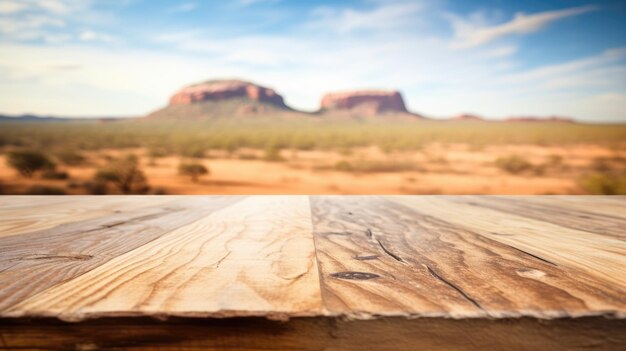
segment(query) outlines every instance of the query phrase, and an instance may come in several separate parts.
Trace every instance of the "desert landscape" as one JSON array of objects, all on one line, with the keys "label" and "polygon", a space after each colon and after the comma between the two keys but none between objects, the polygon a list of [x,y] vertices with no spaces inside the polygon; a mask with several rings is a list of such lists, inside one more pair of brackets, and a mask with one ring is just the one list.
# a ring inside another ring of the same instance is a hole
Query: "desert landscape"
[{"label": "desert landscape", "polygon": [[322,99],[319,110],[311,113],[296,110],[286,105],[282,96],[272,89],[240,80],[213,80],[186,87],[174,93],[167,106],[143,117],[123,119],[70,119],[30,117],[4,117],[0,123],[0,187],[4,194],[372,194],[622,194],[626,191],[626,124],[584,124],[562,117],[512,117],[504,121],[490,121],[469,113],[439,121],[407,110],[400,91],[358,90],[326,94]]},{"label": "desert landscape", "polygon": [[626,350],[626,36],[626,1],[364,0],[335,1],[233,0],[225,1],[67,0],[0,0],[0,350],[307,350],[430,351]]}]

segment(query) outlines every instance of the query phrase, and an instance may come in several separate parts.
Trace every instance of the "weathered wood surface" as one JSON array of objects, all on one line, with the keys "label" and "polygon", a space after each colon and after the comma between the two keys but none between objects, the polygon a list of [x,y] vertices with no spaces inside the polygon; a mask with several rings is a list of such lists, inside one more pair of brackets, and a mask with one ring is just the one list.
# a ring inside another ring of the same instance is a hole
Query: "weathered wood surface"
[{"label": "weathered wood surface", "polygon": [[[356,196],[352,197],[314,197],[312,203],[317,254],[323,279],[321,285],[327,308],[332,312],[351,314],[357,313],[390,315],[449,316],[455,317],[484,316],[499,317],[529,315],[540,317],[577,316],[600,314],[609,311],[623,313],[626,306],[626,242],[609,236],[577,231],[549,223],[461,203],[462,197],[411,197],[401,196],[384,198]],[[359,275],[349,272],[365,272]]]},{"label": "weathered wood surface", "polygon": [[[45,348],[41,334],[55,333],[43,339],[75,345],[117,346],[101,339],[110,328],[105,320],[120,318],[128,327],[128,337],[146,338],[168,326],[167,322],[156,322],[143,332],[131,322],[146,317],[173,318],[232,318],[254,324],[245,318],[293,319],[286,325],[271,321],[268,333],[282,335],[276,349],[305,349],[292,339],[310,340],[310,349],[347,349],[374,344],[378,350],[416,344],[428,348],[445,345],[449,349],[485,348],[481,336],[468,344],[449,336],[464,328],[464,335],[486,328],[502,337],[501,342],[513,349],[533,349],[537,345],[521,339],[525,327],[530,339],[548,341],[553,335],[541,328],[576,334],[563,340],[562,349],[593,347],[600,349],[626,348],[623,338],[614,334],[626,326],[626,206],[625,197],[395,196],[151,196],[147,197],[0,197],[0,348]],[[180,347],[270,349],[243,336],[239,326],[222,339],[193,344],[180,334],[158,339]],[[520,339],[505,337],[507,325],[519,328]],[[189,319],[172,326],[196,333]],[[359,331],[371,330],[370,335],[358,335]],[[81,333],[94,331],[92,339]],[[342,321],[345,317],[362,321]],[[366,344],[354,343],[360,337]]]},{"label": "weathered wood surface", "polygon": [[312,241],[309,203],[306,197],[265,196],[248,198],[218,210],[194,222],[174,229],[159,238],[118,256],[79,276],[25,299],[7,311],[8,315],[32,315],[57,316],[69,320],[93,316],[116,315],[173,315],[218,316],[251,315],[285,316],[316,315],[322,313],[322,308],[314,246]]}]

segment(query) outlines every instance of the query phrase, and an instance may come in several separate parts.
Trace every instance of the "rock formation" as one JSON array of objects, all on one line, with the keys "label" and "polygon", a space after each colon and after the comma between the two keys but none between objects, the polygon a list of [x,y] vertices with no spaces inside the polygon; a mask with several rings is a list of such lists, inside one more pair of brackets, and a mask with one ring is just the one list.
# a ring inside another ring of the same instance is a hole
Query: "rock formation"
[{"label": "rock formation", "polygon": [[271,104],[279,107],[286,108],[282,97],[273,90],[269,88],[263,87],[249,82],[237,80],[213,80],[202,83],[192,85],[184,88],[173,95],[170,99],[170,105],[183,105],[206,101],[217,101],[238,98],[248,99],[254,101]]},{"label": "rock formation", "polygon": [[278,94],[272,89],[241,80],[212,80],[188,86],[176,92],[170,99],[168,105],[147,115],[146,120],[200,120],[242,118],[252,117],[257,118],[281,118],[302,117],[304,114],[290,108],[285,104],[282,96]]},{"label": "rock formation", "polygon": [[367,90],[363,91],[353,91],[333,93],[326,94],[321,101],[321,111],[335,111],[339,110],[356,111],[370,115],[374,115],[386,112],[404,113],[408,113],[402,97],[400,93],[396,91]]}]

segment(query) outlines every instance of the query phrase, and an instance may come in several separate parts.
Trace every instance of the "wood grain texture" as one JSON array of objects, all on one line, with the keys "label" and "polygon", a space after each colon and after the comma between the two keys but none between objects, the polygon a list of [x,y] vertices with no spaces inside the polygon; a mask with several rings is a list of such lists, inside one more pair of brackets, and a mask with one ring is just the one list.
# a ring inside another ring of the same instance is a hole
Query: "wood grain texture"
[{"label": "wood grain texture", "polygon": [[82,275],[24,300],[6,312],[8,316],[50,315],[69,320],[105,315],[175,315],[194,316],[265,315],[279,317],[283,315],[314,315],[322,312],[308,198],[304,196],[260,196],[247,198],[190,224],[182,226],[153,241],[117,257]]},{"label": "wood grain texture", "polygon": [[[130,251],[159,237],[174,229],[204,217],[217,209],[239,201],[240,197],[191,197],[187,198],[165,197],[153,197],[149,199],[127,199],[129,204],[144,206],[151,202],[153,206],[124,211],[93,219],[68,223],[52,228],[19,235],[0,237],[0,287],[0,312],[7,309],[12,305],[55,285],[78,276],[104,263],[117,256]],[[101,206],[109,206],[108,200],[103,198]],[[113,200],[113,205],[117,206],[117,202]]]},{"label": "wood grain texture", "polygon": [[626,210],[624,207],[624,202],[626,202],[626,196],[523,196],[519,197],[509,197],[512,198],[535,203],[552,204],[570,210],[577,210],[590,212],[605,216],[611,216],[626,219]]},{"label": "wood grain texture", "polygon": [[493,210],[454,202],[453,198],[428,196],[426,197],[388,197],[392,200],[409,206],[416,211],[445,221],[459,227],[475,231],[493,240],[516,248],[548,262],[570,269],[575,269],[581,272],[585,271],[621,291],[623,298],[626,288],[626,242],[609,236],[572,229],[546,222]]},{"label": "wood grain texture", "polygon": [[491,196],[460,196],[458,197],[448,197],[452,201],[495,210],[550,223],[569,228],[604,235],[611,236],[619,239],[626,240],[626,218],[605,213],[601,211],[595,212],[588,206],[583,210],[575,207],[565,206],[554,201],[550,201],[543,196],[541,201],[534,201],[532,196],[523,197]]},{"label": "wood grain texture", "polygon": [[461,315],[482,313],[481,308],[445,283],[435,278],[426,266],[427,262],[417,263],[412,256],[420,254],[416,252],[407,253],[404,236],[408,229],[405,224],[398,221],[398,214],[389,209],[378,207],[380,203],[364,196],[345,197],[315,196],[311,200],[317,255],[321,277],[321,287],[325,305],[332,312],[353,315],[394,315],[419,314],[424,316],[443,315],[449,312]]},{"label": "wood grain texture", "polygon": [[[462,205],[440,197],[392,197],[388,199],[366,196],[340,197],[316,197],[312,197],[312,208],[323,295],[327,309],[347,314],[398,315],[473,317],[485,315],[496,317],[526,315],[542,317],[578,316],[608,313],[621,314],[626,310],[625,291],[621,283],[624,274],[618,272],[624,264],[623,241],[584,232],[592,238],[584,242],[577,233],[569,233],[568,229],[546,224],[548,231],[543,237],[527,220],[525,229],[516,222],[502,223],[508,214],[491,213],[487,216],[470,205]],[[611,267],[603,267],[603,272],[593,271],[588,267],[598,267],[597,262],[573,264],[565,253],[544,255],[544,250],[535,250],[531,244],[550,247],[550,242],[554,241],[552,249],[570,248],[562,235],[569,235],[579,248],[595,250],[589,253],[579,253],[578,258],[598,259]],[[531,236],[530,240],[516,239],[515,234]],[[612,272],[617,276],[607,277],[607,272]]]},{"label": "wood grain texture", "polygon": [[49,199],[44,196],[27,196],[23,197],[13,196],[15,200],[3,201],[0,205],[0,237],[8,236],[48,229],[62,224],[95,218],[118,212],[124,212],[147,206],[154,206],[164,202],[173,201],[175,197],[157,197],[149,199],[138,197],[126,198],[122,196],[115,196],[100,198],[88,196],[64,197]]},{"label": "wood grain texture", "polygon": [[575,350],[579,349],[626,350],[626,203],[625,197],[403,196],[148,196],[144,197],[0,197],[0,349],[65,350],[119,349],[300,350],[402,350],[406,349],[459,350],[484,349],[509,350]]}]

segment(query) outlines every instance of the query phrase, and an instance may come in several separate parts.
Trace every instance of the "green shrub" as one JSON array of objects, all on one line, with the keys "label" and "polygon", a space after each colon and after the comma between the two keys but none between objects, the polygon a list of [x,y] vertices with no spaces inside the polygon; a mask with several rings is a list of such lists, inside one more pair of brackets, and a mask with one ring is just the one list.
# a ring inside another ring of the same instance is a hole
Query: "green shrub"
[{"label": "green shrub", "polygon": [[582,187],[587,193],[597,195],[626,195],[626,173],[597,173],[586,176],[582,179],[581,184]]},{"label": "green shrub", "polygon": [[239,160],[258,160],[259,158],[258,156],[252,153],[242,153],[237,156]]},{"label": "green shrub", "polygon": [[157,188],[155,188],[152,193],[154,195],[167,195],[167,191],[163,188],[159,187]]},{"label": "green shrub", "polygon": [[83,184],[82,182],[72,181],[68,181],[66,185],[67,188],[72,189],[77,189],[84,185]]},{"label": "green shrub", "polygon": [[13,151],[8,154],[8,164],[19,172],[23,176],[28,178],[32,177],[35,172],[43,170],[54,169],[55,165],[44,153],[33,150],[20,150],[16,151]]},{"label": "green shrub", "polygon": [[350,162],[343,160],[335,163],[334,169],[340,171],[362,173],[373,173],[396,172],[417,171],[422,169],[418,165],[412,162],[389,160],[357,160]]},{"label": "green shrub", "polygon": [[499,168],[511,174],[518,174],[529,170],[533,168],[533,164],[531,163],[521,156],[517,155],[510,155],[508,156],[500,157],[495,161],[495,165]]},{"label": "green shrub", "polygon": [[43,172],[41,176],[45,179],[58,180],[62,180],[69,179],[69,175],[68,172],[62,171],[58,171],[54,169],[48,169],[44,171]]},{"label": "green shrub", "polygon": [[336,163],[334,167],[335,170],[349,172],[353,170],[351,163],[345,160],[341,160]]},{"label": "green shrub", "polygon": [[192,182],[197,182],[199,177],[203,175],[209,174],[210,172],[205,166],[199,163],[183,163],[179,165],[178,170],[179,174],[183,175],[190,176]]},{"label": "green shrub", "polygon": [[271,162],[281,162],[286,160],[281,156],[280,150],[281,152],[281,148],[278,146],[273,145],[266,148],[263,160]]},{"label": "green shrub", "polygon": [[148,151],[148,156],[151,158],[157,158],[164,157],[168,155],[168,151],[164,148],[162,147],[151,147]]},{"label": "green shrub", "polygon": [[609,159],[605,157],[597,157],[592,160],[590,167],[593,171],[600,173],[606,173],[612,170],[611,163]]},{"label": "green shrub", "polygon": [[107,185],[105,181],[95,179],[95,180],[85,182],[83,185],[89,194],[94,195],[104,195],[108,194],[108,189]]},{"label": "green shrub", "polygon": [[75,166],[84,164],[86,161],[86,157],[80,153],[76,151],[72,150],[64,150],[55,154],[56,158],[62,163],[66,165]]},{"label": "green shrub", "polygon": [[179,155],[183,157],[194,158],[204,158],[206,154],[207,149],[199,145],[184,145],[179,151]]},{"label": "green shrub", "polygon": [[[103,124],[87,122],[57,123],[3,123],[0,129],[0,137],[6,145],[36,149],[70,147],[78,150],[119,149],[137,147],[162,148],[171,154],[193,146],[199,148],[229,150],[235,148],[250,148],[263,149],[273,143],[285,148],[307,149],[311,147],[322,150],[376,146],[389,150],[415,150],[432,143],[467,143],[472,149],[491,145],[547,143],[551,145],[565,146],[574,143],[594,143],[614,146],[622,151],[626,134],[626,124],[538,123],[516,124],[514,129],[509,123],[450,123],[430,120],[402,122],[353,121],[326,119],[321,124],[318,118],[291,120],[256,119],[223,119],[207,121],[178,120],[174,121],[154,121],[147,123],[137,120],[120,121],[115,123]],[[185,155],[197,153],[184,151]]]},{"label": "green shrub", "polygon": [[127,155],[127,156],[111,160],[108,165],[98,170],[94,177],[94,181],[108,184],[112,184],[118,188],[123,194],[145,194],[149,189],[146,177],[139,167],[139,163],[137,157],[133,155]]}]

